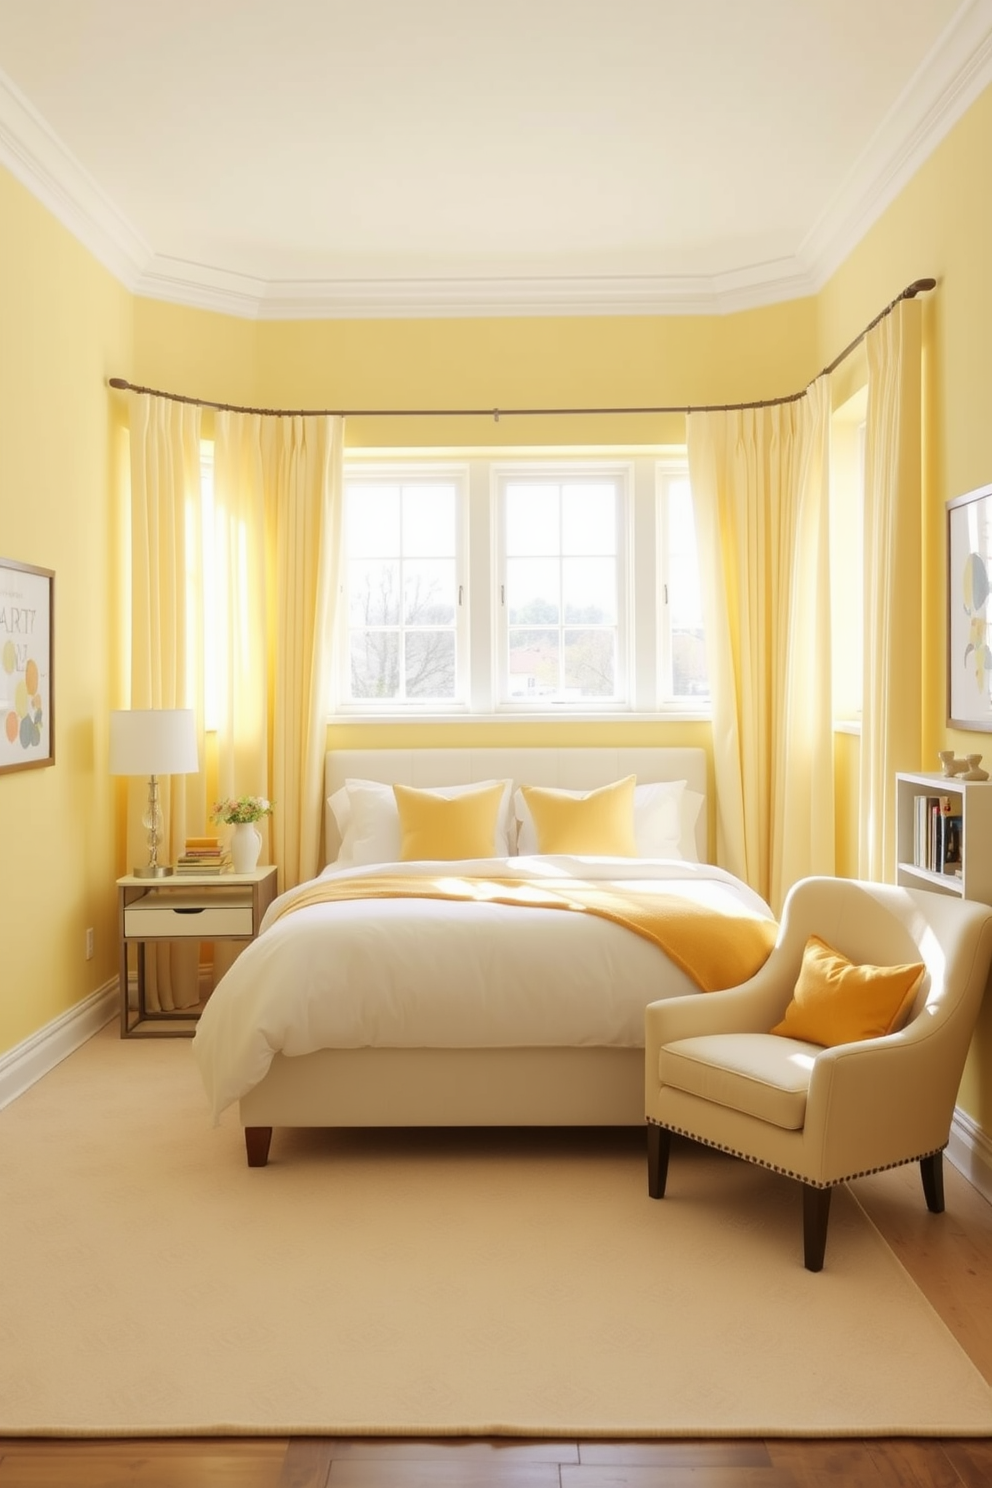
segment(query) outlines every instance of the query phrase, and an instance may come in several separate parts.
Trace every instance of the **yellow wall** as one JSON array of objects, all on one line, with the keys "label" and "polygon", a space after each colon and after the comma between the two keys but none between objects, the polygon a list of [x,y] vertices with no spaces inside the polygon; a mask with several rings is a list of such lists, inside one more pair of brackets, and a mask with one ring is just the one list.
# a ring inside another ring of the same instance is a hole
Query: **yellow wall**
[{"label": "yellow wall", "polygon": [[[0,923],[3,929],[0,969],[0,1054],[23,1040],[110,980],[116,971],[114,810],[111,781],[107,774],[107,715],[113,682],[114,644],[110,630],[115,541],[111,517],[119,447],[105,382],[129,356],[132,333],[132,299],[16,181],[0,170],[0,550],[0,555],[54,570],[54,766],[0,775]],[[95,958],[85,960],[85,928],[95,929]]]},{"label": "yellow wall", "polygon": [[[453,320],[270,322],[260,326],[261,398],[277,406],[357,409],[658,407],[779,395],[802,386],[816,371],[817,316],[814,300],[803,300],[731,317],[608,317]],[[350,446],[682,443],[685,439],[682,416],[569,418],[503,417],[499,419],[350,419],[345,437]]]},{"label": "yellow wall", "polygon": [[266,396],[259,390],[257,368],[259,360],[258,323],[137,297],[134,302],[134,357],[116,373],[135,384],[212,401],[254,406]]}]

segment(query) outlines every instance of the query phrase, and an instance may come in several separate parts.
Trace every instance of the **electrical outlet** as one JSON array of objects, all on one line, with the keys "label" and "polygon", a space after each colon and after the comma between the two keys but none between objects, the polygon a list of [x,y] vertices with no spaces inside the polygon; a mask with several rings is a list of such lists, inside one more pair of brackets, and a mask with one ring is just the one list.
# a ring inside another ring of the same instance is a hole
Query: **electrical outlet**
[{"label": "electrical outlet", "polygon": [[93,928],[87,928],[85,935],[85,955],[87,960],[92,959],[94,955],[95,947],[95,934]]}]

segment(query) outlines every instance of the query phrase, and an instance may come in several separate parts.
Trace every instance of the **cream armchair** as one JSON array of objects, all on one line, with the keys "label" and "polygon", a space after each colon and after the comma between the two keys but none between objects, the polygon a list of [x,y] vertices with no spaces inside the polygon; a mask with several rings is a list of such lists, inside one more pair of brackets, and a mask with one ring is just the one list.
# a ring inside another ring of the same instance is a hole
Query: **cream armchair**
[{"label": "cream armchair", "polygon": [[[908,1162],[920,1161],[926,1204],[933,1213],[944,1210],[942,1152],[947,1143],[960,1079],[992,961],[992,907],[948,895],[841,879],[809,878],[794,885],[784,907],[778,942],[764,966],[750,981],[733,989],[651,1003],[646,1010],[646,1108],[650,1196],[664,1197],[673,1131],[798,1179],[803,1185],[805,1266],[813,1272],[822,1269],[832,1186],[848,1179]],[[827,1047],[770,1034],[791,1000],[808,937],[815,934],[855,963],[887,966],[923,961],[926,972],[904,1028],[887,1036]]]}]

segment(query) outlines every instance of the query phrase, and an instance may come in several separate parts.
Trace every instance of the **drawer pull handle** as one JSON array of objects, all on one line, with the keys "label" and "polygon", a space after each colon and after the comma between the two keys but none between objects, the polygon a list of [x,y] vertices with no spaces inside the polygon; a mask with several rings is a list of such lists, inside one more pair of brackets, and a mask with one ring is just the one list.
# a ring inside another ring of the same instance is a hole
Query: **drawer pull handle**
[{"label": "drawer pull handle", "polygon": [[199,914],[204,912],[205,906],[185,907],[180,907],[176,906],[173,912],[177,914],[181,914],[190,915]]}]

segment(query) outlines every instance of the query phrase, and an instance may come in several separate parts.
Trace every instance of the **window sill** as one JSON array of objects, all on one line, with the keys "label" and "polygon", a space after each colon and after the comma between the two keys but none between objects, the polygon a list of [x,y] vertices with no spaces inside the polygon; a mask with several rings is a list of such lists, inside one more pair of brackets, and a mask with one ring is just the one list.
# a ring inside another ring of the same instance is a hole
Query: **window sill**
[{"label": "window sill", "polygon": [[332,712],[326,716],[328,726],[354,725],[364,727],[379,725],[449,725],[594,724],[652,724],[711,722],[711,713],[698,708],[686,709],[671,707],[647,713],[635,712],[537,711],[509,710],[492,713],[453,712],[423,713],[402,712],[390,713]]}]

